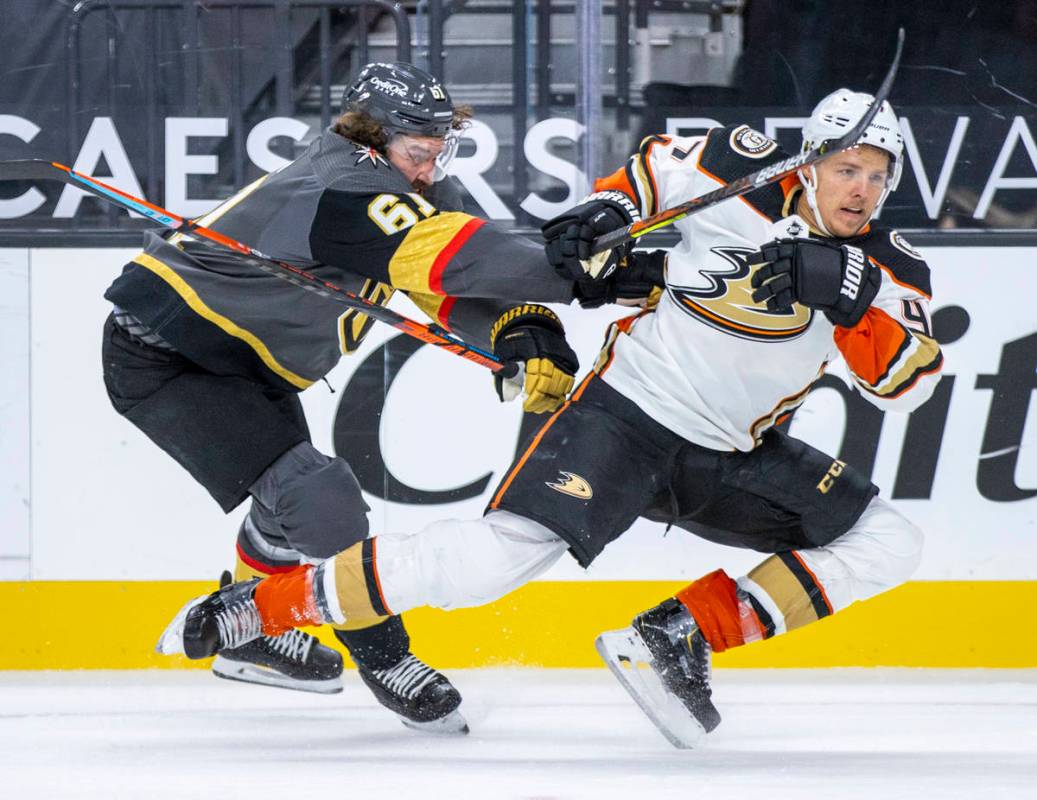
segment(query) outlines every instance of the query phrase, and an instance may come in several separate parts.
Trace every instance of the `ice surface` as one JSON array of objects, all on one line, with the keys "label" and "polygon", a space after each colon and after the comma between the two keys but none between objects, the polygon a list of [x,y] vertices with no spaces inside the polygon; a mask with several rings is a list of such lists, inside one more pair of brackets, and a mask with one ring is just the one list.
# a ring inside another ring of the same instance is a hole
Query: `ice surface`
[{"label": "ice surface", "polygon": [[924,671],[920,670],[718,671],[715,697],[725,721],[698,751],[676,751],[659,735],[605,670],[470,670],[450,673],[463,693],[472,734],[464,738],[431,738],[407,730],[377,705],[353,672],[346,673],[344,693],[326,697],[223,682],[201,672],[0,673],[0,798],[97,798],[241,800],[392,797],[423,798],[654,798],[761,800],[824,798],[1037,798],[1037,671]]}]

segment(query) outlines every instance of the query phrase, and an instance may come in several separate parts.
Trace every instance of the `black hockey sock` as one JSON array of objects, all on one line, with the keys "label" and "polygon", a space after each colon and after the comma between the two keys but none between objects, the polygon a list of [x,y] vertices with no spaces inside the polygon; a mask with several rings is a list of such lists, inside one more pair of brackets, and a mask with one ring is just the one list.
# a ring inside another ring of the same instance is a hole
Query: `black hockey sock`
[{"label": "black hockey sock", "polygon": [[401,618],[397,616],[392,616],[382,622],[367,628],[352,630],[334,630],[335,636],[347,649],[354,662],[370,670],[381,670],[390,668],[400,662],[409,652],[410,640]]}]

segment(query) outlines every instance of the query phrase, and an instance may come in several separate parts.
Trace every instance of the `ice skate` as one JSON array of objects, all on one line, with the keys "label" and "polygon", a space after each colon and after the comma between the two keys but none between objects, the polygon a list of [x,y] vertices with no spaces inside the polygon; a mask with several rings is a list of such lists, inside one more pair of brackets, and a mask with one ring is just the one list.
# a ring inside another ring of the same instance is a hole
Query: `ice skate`
[{"label": "ice skate", "polygon": [[256,579],[247,582],[231,584],[211,594],[198,597],[185,604],[162,633],[155,650],[165,655],[182,654],[193,660],[214,656],[220,649],[237,648],[262,636],[262,621],[254,599],[254,591],[260,580]]},{"label": "ice skate", "polygon": [[[343,669],[343,659],[339,652],[320,643],[317,638],[300,630],[293,630],[276,637],[264,636],[240,647],[220,649],[212,665],[212,673],[220,678],[280,688],[326,694],[342,692],[341,674]],[[224,571],[220,582],[221,588],[232,583],[231,573]]]},{"label": "ice skate", "polygon": [[636,617],[630,628],[603,633],[596,640],[596,648],[613,673],[635,701],[669,741],[677,748],[694,748],[704,734],[713,731],[720,723],[720,716],[711,700],[710,648],[687,609],[676,600],[671,599]]},{"label": "ice skate", "polygon": [[358,670],[362,680],[371,690],[380,703],[395,713],[407,727],[429,733],[463,735],[469,732],[467,722],[458,709],[461,702],[461,695],[445,676],[408,653],[396,666],[381,670],[372,670],[359,665]]}]

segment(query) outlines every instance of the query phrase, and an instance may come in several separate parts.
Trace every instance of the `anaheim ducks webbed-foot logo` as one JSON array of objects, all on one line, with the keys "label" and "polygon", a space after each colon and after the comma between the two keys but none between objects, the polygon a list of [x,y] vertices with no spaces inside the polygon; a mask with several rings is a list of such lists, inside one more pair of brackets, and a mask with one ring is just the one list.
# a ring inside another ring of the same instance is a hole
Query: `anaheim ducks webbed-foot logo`
[{"label": "anaheim ducks webbed-foot logo", "polygon": [[751,270],[746,257],[756,251],[749,247],[715,246],[709,251],[721,259],[723,263],[700,268],[699,273],[705,285],[699,287],[679,286],[667,287],[671,298],[684,311],[717,330],[742,338],[763,341],[781,341],[795,338],[803,334],[811,321],[813,313],[809,308],[796,304],[789,309],[778,311],[768,311],[765,305],[752,301]]},{"label": "anaheim ducks webbed-foot logo", "polygon": [[580,476],[570,472],[564,471],[559,471],[559,478],[555,483],[545,482],[545,485],[561,493],[581,499],[591,499],[593,495],[593,490],[587,480]]}]

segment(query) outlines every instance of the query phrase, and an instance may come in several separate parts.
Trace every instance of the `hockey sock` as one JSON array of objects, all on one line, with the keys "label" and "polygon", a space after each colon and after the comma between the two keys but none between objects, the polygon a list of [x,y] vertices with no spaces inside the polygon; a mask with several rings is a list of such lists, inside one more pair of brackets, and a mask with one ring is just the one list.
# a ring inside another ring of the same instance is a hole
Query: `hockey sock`
[{"label": "hockey sock", "polygon": [[375,565],[377,538],[369,538],[350,547],[318,565],[313,578],[313,593],[316,604],[327,621],[340,625],[348,623],[351,629],[376,624],[392,614],[383,597]]},{"label": "hockey sock", "polygon": [[750,601],[769,636],[792,630],[832,614],[833,607],[821,583],[802,557],[794,551],[773,555],[765,560],[743,577],[738,579],[738,587]]},{"label": "hockey sock", "polygon": [[315,600],[313,588],[315,568],[309,564],[264,579],[256,586],[255,601],[263,622],[263,633],[269,636],[277,636],[297,627],[322,624],[328,621],[322,615]]},{"label": "hockey sock", "polygon": [[766,637],[766,632],[751,603],[739,590],[737,584],[722,570],[717,570],[699,579],[677,593],[676,597],[691,613],[704,637],[715,653],[721,651]]},{"label": "hockey sock", "polygon": [[345,645],[354,662],[371,670],[387,669],[396,665],[410,652],[410,640],[402,620],[399,616],[393,616],[360,629],[353,628],[346,630],[336,627],[334,633],[337,639]]}]

